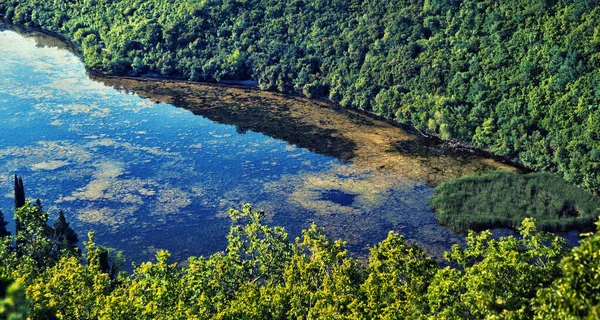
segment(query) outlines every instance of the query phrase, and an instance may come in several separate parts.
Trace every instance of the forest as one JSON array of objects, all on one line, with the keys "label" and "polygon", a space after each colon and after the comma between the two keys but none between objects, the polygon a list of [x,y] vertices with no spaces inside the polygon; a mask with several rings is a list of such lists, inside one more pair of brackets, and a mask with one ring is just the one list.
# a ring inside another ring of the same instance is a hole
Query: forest
[{"label": "forest", "polygon": [[301,0],[287,1],[265,0],[125,0],[121,1],[105,0],[2,0],[0,4],[0,18],[11,23],[42,28],[62,35],[78,46],[89,69],[108,74],[177,77],[196,81],[255,80],[262,89],[330,99],[344,106],[359,109],[449,139],[465,143],[520,162],[532,170],[555,172],[567,180],[595,193],[600,191],[600,20],[598,1],[538,0],[519,1],[465,0]]},{"label": "forest", "polygon": [[263,222],[263,212],[254,210],[248,205],[229,212],[232,221],[225,251],[206,257],[191,257],[182,266],[169,261],[169,252],[159,250],[154,261],[134,265],[132,274],[123,271],[124,259],[119,253],[94,243],[94,233],[89,233],[83,255],[77,245],[79,239],[61,212],[54,226],[48,226],[49,213],[43,210],[40,200],[35,203],[25,200],[21,182],[16,184],[15,235],[7,231],[4,217],[0,213],[0,298],[0,319],[269,319],[508,319],[597,319],[600,315],[600,259],[600,224],[597,232],[584,235],[578,248],[567,249],[563,238],[537,230],[533,219],[522,220],[519,237],[510,236],[494,239],[489,231],[468,234],[466,247],[455,245],[441,264],[394,232],[370,250],[368,265],[349,256],[343,241],[330,239],[314,224],[292,242],[282,227],[271,227]]}]

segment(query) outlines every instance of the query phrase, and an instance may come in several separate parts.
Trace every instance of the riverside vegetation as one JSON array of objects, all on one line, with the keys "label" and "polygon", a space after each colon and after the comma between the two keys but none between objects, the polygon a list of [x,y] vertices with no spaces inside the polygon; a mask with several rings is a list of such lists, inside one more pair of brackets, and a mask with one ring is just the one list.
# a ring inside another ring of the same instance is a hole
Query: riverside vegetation
[{"label": "riverside vegetation", "polygon": [[54,227],[47,226],[48,213],[42,210],[41,203],[32,204],[24,199],[24,194],[17,192],[15,216],[18,231],[11,237],[2,216],[0,222],[0,297],[0,318],[17,319],[185,319],[276,319],[299,318],[322,319],[428,319],[453,318],[470,319],[492,318],[521,319],[576,318],[597,319],[600,315],[600,258],[600,230],[583,238],[579,247],[567,250],[562,238],[536,230],[534,219],[525,219],[520,226],[520,238],[511,236],[493,240],[490,232],[469,233],[466,247],[455,246],[445,255],[451,266],[442,267],[420,249],[392,232],[370,251],[368,266],[349,257],[342,241],[328,239],[315,224],[302,232],[302,236],[291,243],[282,227],[270,227],[261,222],[263,214],[247,205],[240,210],[229,210],[232,221],[226,250],[207,257],[191,257],[183,268],[169,262],[169,252],[158,251],[155,261],[135,265],[132,275],[121,271],[124,259],[118,253],[98,245],[90,232],[83,256],[76,245],[78,239],[61,213]]},{"label": "riverside vegetation", "polygon": [[0,3],[0,18],[12,23],[39,27],[60,33],[78,46],[88,67],[104,73],[140,75],[147,74],[179,77],[196,80],[254,79],[262,89],[302,94],[308,97],[328,97],[344,106],[356,108],[438,134],[443,138],[463,141],[496,154],[517,158],[530,169],[557,172],[567,180],[594,192],[600,191],[600,109],[600,8],[595,0],[569,1],[527,1],[345,0],[305,0],[301,1],[249,0],[244,1],[206,0],[142,1],[138,0],[32,1],[5,0]]}]

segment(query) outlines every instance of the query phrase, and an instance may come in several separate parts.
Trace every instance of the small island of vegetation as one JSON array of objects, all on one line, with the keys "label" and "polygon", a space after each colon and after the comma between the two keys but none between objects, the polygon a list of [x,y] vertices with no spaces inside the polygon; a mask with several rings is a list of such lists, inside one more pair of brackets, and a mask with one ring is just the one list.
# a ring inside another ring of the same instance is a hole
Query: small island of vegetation
[{"label": "small island of vegetation", "polygon": [[477,176],[470,176],[449,180],[438,185],[430,203],[435,212],[440,223],[449,226],[455,230],[465,232],[469,230],[482,230],[501,227],[518,228],[525,217],[535,218],[537,227],[546,231],[563,231],[574,230],[589,231],[593,229],[593,224],[598,218],[600,210],[600,199],[594,195],[580,188],[570,185],[559,177],[548,173],[540,173],[520,174],[499,171]]}]

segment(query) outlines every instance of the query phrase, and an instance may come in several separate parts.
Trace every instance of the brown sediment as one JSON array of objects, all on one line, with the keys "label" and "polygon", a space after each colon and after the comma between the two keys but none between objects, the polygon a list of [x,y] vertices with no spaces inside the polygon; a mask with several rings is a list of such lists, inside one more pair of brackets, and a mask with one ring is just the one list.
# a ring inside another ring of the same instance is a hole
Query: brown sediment
[{"label": "brown sediment", "polygon": [[411,180],[422,180],[432,187],[447,179],[493,170],[520,171],[515,167],[474,152],[457,150],[442,142],[418,135],[402,128],[355,111],[342,108],[334,103],[322,100],[316,100],[270,92],[260,91],[255,88],[226,84],[208,84],[183,81],[125,77],[115,77],[94,75],[93,79],[122,90],[130,91],[142,97],[157,102],[169,103],[190,110],[195,114],[200,115],[216,122],[236,126],[238,132],[255,131],[320,154],[333,157],[343,162],[350,162],[361,169],[393,172]]}]

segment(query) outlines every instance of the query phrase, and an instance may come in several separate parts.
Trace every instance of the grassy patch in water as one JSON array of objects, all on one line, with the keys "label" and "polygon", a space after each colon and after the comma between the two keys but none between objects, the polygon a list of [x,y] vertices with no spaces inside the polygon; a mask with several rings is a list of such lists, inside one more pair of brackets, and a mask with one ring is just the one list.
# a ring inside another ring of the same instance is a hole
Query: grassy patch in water
[{"label": "grassy patch in water", "polygon": [[494,172],[479,176],[471,176],[447,181],[439,185],[430,203],[435,212],[440,223],[449,226],[456,231],[477,230],[500,227],[517,228],[526,216],[535,218],[539,228],[547,231],[592,230],[600,209],[600,199],[592,194],[577,187],[570,185],[561,178],[548,173],[517,174],[506,172]]}]

